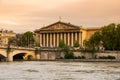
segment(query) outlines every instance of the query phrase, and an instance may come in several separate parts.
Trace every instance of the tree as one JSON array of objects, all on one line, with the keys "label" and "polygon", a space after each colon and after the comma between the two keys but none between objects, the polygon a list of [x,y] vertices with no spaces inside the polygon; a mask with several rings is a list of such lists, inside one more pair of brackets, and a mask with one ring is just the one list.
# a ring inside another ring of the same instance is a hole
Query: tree
[{"label": "tree", "polygon": [[65,44],[63,40],[60,40],[59,44],[59,48],[61,48],[61,50],[62,50],[64,54],[64,58],[67,59],[73,59],[74,57],[74,56],[73,52],[70,51],[69,46]]},{"label": "tree", "polygon": [[116,30],[116,38],[117,36],[116,43],[117,43],[116,48],[118,50],[120,50],[120,24],[118,24]]},{"label": "tree", "polygon": [[63,49],[64,54],[64,58],[67,59],[74,59],[74,53],[70,51],[69,47],[66,45],[65,45]]},{"label": "tree", "polygon": [[60,48],[64,48],[65,46],[65,44],[63,40],[60,40],[59,42],[59,46]]},{"label": "tree", "polygon": [[80,45],[78,41],[75,41],[74,43],[74,47],[79,47]]},{"label": "tree", "polygon": [[90,48],[89,40],[84,40],[83,43],[84,49],[86,50]]},{"label": "tree", "polygon": [[26,32],[23,34],[22,35],[20,38],[20,44],[21,42],[20,46],[27,47],[33,47],[35,42],[33,34],[34,33],[29,31],[27,32]]},{"label": "tree", "polygon": [[85,41],[84,43],[85,47],[90,49],[95,47],[96,48],[100,47],[99,46],[100,41],[104,42],[103,43],[103,47],[107,50],[120,50],[120,24],[117,25],[113,23],[111,24],[110,24],[101,28],[102,29],[98,32],[95,32],[94,35],[91,36],[90,39]]},{"label": "tree", "polygon": [[40,47],[40,43],[39,42],[35,42],[35,46],[38,47]]},{"label": "tree", "polygon": [[97,49],[99,49],[99,45],[102,37],[100,32],[98,31],[97,33],[96,31],[90,39],[90,41],[93,41],[94,47]]},{"label": "tree", "polygon": [[64,57],[66,58],[64,59],[74,59],[74,53],[72,52],[68,52],[70,53],[66,53]]},{"label": "tree", "polygon": [[95,32],[90,38],[90,39],[84,41],[83,44],[85,48],[85,51],[91,52],[92,53],[92,57],[95,58],[95,53],[98,49],[99,51],[99,44],[101,40],[101,36],[100,32]]},{"label": "tree", "polygon": [[95,50],[96,52],[97,47],[98,49],[101,41],[103,45],[103,47],[107,50],[120,50],[120,24],[117,24],[117,25],[113,23],[111,24],[110,24],[101,28],[102,29],[98,32],[95,32],[90,38],[90,39],[84,41],[83,46],[84,44],[85,50],[90,51],[92,51],[93,54]]},{"label": "tree", "polygon": [[116,40],[117,42],[117,35],[116,30],[117,30],[116,28],[116,24],[112,23],[112,24],[107,25],[109,26],[104,26],[101,30],[102,38],[103,44],[104,42],[103,46],[104,46],[106,50],[115,50],[116,44],[117,46]]},{"label": "tree", "polygon": [[8,46],[9,44],[13,46],[17,46],[18,41],[16,37],[10,37],[8,40]]},{"label": "tree", "polygon": [[87,49],[92,50],[96,48],[97,50],[99,48],[99,44],[101,40],[101,35],[99,31],[97,32],[95,32],[88,40],[84,40],[83,44],[86,50]]}]

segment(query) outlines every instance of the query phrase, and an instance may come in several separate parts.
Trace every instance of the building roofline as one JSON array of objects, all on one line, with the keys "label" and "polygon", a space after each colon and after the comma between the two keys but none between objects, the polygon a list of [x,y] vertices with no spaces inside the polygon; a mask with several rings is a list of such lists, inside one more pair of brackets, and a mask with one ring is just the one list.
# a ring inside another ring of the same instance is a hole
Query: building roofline
[{"label": "building roofline", "polygon": [[54,23],[44,27],[40,28],[40,29],[49,27],[58,23],[61,23],[67,25],[74,27],[76,27],[80,28],[81,27],[71,24],[70,22],[68,23],[60,21],[58,21]]},{"label": "building roofline", "polygon": [[100,27],[81,27],[81,29],[86,30],[98,30],[102,28]]},{"label": "building roofline", "polygon": [[40,30],[51,26],[56,24],[60,23],[74,27],[78,27],[76,28],[80,29],[80,26],[73,25],[73,24],[60,21],[58,21],[54,23],[46,26],[39,29],[37,29],[33,32],[37,32],[40,31]]}]

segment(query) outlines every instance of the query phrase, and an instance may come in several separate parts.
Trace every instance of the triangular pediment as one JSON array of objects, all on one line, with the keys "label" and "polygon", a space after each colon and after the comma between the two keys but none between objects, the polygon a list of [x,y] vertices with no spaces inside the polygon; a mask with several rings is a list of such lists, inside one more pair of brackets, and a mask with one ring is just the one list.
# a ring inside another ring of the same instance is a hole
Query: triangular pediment
[{"label": "triangular pediment", "polygon": [[55,23],[42,28],[39,30],[61,30],[74,29],[80,29],[80,27],[78,26],[73,25],[69,23],[59,22],[61,21]]}]

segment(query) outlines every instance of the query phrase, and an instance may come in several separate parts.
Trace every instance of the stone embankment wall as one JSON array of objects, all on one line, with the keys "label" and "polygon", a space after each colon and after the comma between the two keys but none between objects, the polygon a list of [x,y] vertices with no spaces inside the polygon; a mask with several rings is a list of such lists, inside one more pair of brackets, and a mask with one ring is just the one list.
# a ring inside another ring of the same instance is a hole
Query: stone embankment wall
[{"label": "stone embankment wall", "polygon": [[[60,58],[60,57],[64,58],[64,53],[59,51],[41,51],[38,55],[39,58],[37,59],[44,60],[55,60],[56,58]],[[94,57],[95,55],[97,59],[98,58],[101,56],[113,56],[117,59],[120,59],[120,51],[101,51],[103,52],[98,52],[94,54]],[[76,57],[81,56],[85,56],[86,59],[92,59],[93,56],[93,54],[92,53],[77,51],[75,51],[73,52]]]},{"label": "stone embankment wall", "polygon": [[41,51],[40,53],[36,54],[36,55],[37,58],[35,59],[40,60],[55,60],[58,53],[53,51]]},{"label": "stone embankment wall", "polygon": [[[97,58],[104,56],[107,56],[105,57],[109,56],[113,56],[117,59],[120,59],[120,51],[103,51],[101,52],[97,52],[94,54],[96,57]],[[84,56],[88,59],[91,59],[93,54],[91,53],[85,52],[87,53],[83,52],[85,53],[81,52],[74,52],[74,55],[77,56]]]}]

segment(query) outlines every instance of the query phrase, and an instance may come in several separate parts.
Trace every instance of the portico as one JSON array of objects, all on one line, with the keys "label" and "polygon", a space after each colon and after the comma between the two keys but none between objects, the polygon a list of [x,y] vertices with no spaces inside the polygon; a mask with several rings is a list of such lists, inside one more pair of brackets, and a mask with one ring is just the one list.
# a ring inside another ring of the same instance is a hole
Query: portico
[{"label": "portico", "polygon": [[69,23],[60,22],[61,21],[54,23],[54,24],[47,26],[35,31],[36,37],[35,35],[37,42],[39,42],[42,47],[58,47],[60,39],[61,40],[63,40],[65,44],[66,44],[71,47],[75,46],[74,45],[74,42],[77,41],[80,43],[78,44],[82,44],[82,32],[80,31],[80,27],[78,26],[73,25]]},{"label": "portico", "polygon": [[[44,47],[53,47],[51,46],[57,47],[59,45],[59,41],[62,40],[64,40],[65,44],[70,45],[68,46],[73,46],[73,45],[75,41],[79,41],[79,44],[81,44],[81,39],[80,41],[81,35],[81,33],[79,32],[59,32],[61,33],[57,32],[53,32],[55,33],[40,33],[40,37],[43,37],[41,38],[40,39],[40,44]],[[75,35],[75,36],[74,37],[74,35]]]}]

